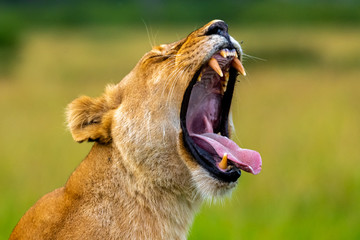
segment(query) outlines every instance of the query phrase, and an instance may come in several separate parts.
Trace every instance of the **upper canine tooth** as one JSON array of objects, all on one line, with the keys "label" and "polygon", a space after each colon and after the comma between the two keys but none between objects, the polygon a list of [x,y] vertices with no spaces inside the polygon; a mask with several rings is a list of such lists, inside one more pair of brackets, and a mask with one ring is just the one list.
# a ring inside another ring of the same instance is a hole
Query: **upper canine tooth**
[{"label": "upper canine tooth", "polygon": [[221,77],[223,77],[223,73],[219,65],[217,60],[213,57],[209,60],[209,61],[208,65]]},{"label": "upper canine tooth", "polygon": [[232,64],[233,67],[244,76],[246,76],[246,73],[243,66],[241,62],[238,58],[234,58],[231,64]]},{"label": "upper canine tooth", "polygon": [[227,54],[225,50],[223,48],[220,52],[220,55],[224,58],[228,57],[227,56]]}]

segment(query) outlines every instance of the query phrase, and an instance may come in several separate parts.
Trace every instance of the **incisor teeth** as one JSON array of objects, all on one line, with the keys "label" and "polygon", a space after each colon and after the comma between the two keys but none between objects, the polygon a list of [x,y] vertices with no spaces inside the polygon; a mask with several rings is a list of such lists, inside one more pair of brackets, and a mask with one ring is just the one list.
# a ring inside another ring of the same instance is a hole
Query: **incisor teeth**
[{"label": "incisor teeth", "polygon": [[244,76],[246,76],[246,73],[243,66],[241,62],[238,58],[234,58],[231,64],[232,64],[233,67]]},{"label": "incisor teeth", "polygon": [[220,163],[219,162],[219,167],[224,170],[227,169],[227,153],[224,153],[223,157]]},{"label": "incisor teeth", "polygon": [[223,73],[219,65],[217,60],[216,59],[212,57],[209,61],[208,65],[221,77],[223,77]]},{"label": "incisor teeth", "polygon": [[220,52],[220,55],[224,58],[226,58],[230,56],[231,57],[236,57],[238,56],[236,50],[234,49],[230,50],[226,49],[222,49]]},{"label": "incisor teeth", "polygon": [[227,54],[230,56],[234,57],[236,52],[236,51],[237,50],[233,49]]}]

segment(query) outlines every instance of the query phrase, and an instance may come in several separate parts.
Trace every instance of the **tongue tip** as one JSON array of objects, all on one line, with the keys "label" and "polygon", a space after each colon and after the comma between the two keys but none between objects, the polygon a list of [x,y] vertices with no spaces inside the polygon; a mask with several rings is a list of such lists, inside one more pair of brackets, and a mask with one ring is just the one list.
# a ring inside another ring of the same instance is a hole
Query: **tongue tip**
[{"label": "tongue tip", "polygon": [[259,174],[261,170],[261,166],[251,172],[254,176],[255,175]]},{"label": "tongue tip", "polygon": [[250,153],[251,159],[251,164],[248,165],[244,171],[248,172],[254,175],[255,175],[259,174],[262,168],[262,161],[261,156],[257,151],[251,150],[246,150],[248,149],[244,150],[249,153]]},{"label": "tongue tip", "polygon": [[249,166],[248,166],[241,168],[240,166],[240,169],[246,172],[250,173],[254,175],[256,175],[260,173],[262,169],[261,170],[261,166],[258,167],[254,169]]},{"label": "tongue tip", "polygon": [[257,167],[255,169],[254,167],[253,174],[255,175],[259,174],[262,168],[262,161],[260,153],[259,153],[255,151],[254,152],[255,157],[254,155],[255,161],[253,162],[255,162]]}]

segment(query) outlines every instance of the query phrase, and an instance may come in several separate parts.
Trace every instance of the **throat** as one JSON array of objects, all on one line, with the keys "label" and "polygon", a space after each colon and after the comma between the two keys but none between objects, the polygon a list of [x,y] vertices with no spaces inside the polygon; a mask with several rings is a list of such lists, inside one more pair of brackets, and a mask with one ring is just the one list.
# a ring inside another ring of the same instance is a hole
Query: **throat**
[{"label": "throat", "polygon": [[189,100],[189,106],[192,107],[188,109],[186,117],[186,124],[189,134],[190,135],[194,134],[211,133],[218,132],[221,120],[221,115],[222,95],[216,90],[219,88],[213,88],[206,85],[200,83],[196,83],[193,87],[191,96]]},{"label": "throat", "polygon": [[[169,186],[162,185],[154,180],[155,176],[141,172],[135,172],[135,169],[129,168],[126,161],[114,145],[103,145],[95,143],[90,153],[70,178],[66,186],[66,192],[73,195],[80,201],[87,201],[93,203],[92,209],[106,209],[99,211],[89,211],[92,218],[100,221],[103,226],[103,230],[108,230],[112,232],[120,231],[122,236],[130,236],[130,239],[183,239],[187,234],[196,212],[199,210],[202,199],[194,193],[190,185],[191,181],[185,181],[181,184]],[[87,175],[83,174],[87,171]]]}]

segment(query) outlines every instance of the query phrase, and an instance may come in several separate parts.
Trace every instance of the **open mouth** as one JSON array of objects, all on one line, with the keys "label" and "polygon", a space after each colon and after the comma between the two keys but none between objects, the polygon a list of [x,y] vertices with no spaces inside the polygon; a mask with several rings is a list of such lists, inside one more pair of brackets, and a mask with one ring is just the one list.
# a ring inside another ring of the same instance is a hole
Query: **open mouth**
[{"label": "open mouth", "polygon": [[230,108],[236,79],[238,72],[245,76],[244,68],[238,58],[238,54],[235,49],[221,49],[212,56],[207,63],[202,66],[196,73],[190,83],[184,95],[180,116],[185,146],[199,164],[209,172],[213,177],[226,182],[234,182],[241,176],[241,170],[254,174],[259,174],[262,165],[260,154],[256,151],[240,148],[236,143],[229,139],[228,118]]}]

